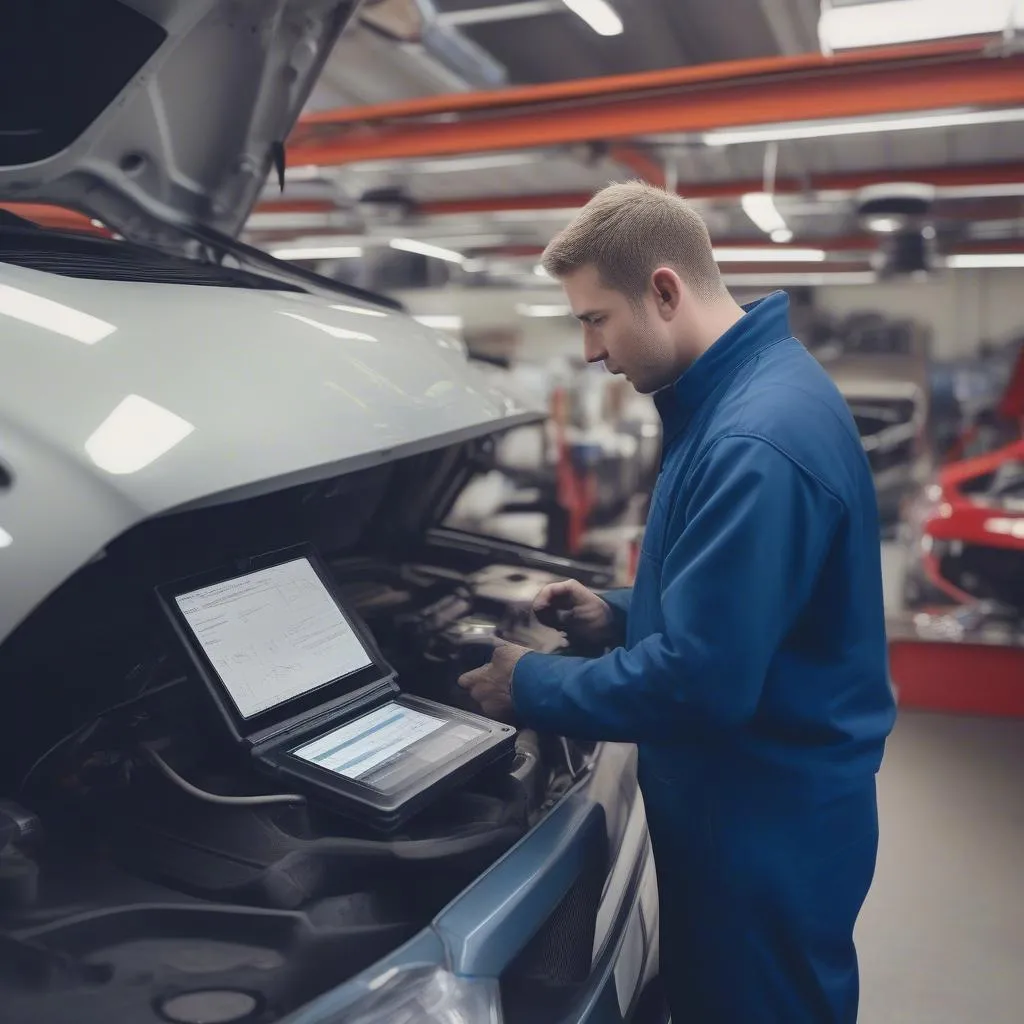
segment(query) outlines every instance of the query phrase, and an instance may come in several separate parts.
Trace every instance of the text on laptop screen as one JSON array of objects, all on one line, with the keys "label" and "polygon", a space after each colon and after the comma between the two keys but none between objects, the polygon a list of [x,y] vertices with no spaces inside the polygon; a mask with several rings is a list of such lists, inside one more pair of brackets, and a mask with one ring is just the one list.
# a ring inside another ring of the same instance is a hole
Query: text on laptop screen
[{"label": "text on laptop screen", "polygon": [[177,605],[242,717],[248,718],[372,665],[369,655],[308,559],[300,558],[176,596]]}]

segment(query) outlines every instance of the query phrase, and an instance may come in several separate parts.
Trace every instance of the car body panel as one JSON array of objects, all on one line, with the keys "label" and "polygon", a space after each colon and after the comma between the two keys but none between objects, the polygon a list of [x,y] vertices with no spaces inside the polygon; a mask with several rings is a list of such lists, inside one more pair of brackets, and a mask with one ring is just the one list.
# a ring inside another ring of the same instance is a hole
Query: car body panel
[{"label": "car body panel", "polygon": [[0,376],[0,459],[10,470],[15,484],[0,496],[0,524],[9,540],[0,549],[0,569],[6,582],[0,600],[0,640],[59,583],[131,525],[150,517],[192,506],[226,501],[361,468],[499,429],[536,416],[481,376],[450,341],[400,313],[350,300],[343,302],[297,293],[199,286],[92,281],[62,277],[0,264],[0,324],[5,371]]},{"label": "car body panel", "polygon": [[[287,1019],[287,1024],[334,1024],[358,1018],[360,1004],[388,981],[402,973],[431,967],[444,968],[458,976],[494,983],[553,913],[579,873],[594,843],[600,843],[605,827],[602,805],[589,798],[589,778],[549,813],[548,817],[436,917],[432,925],[374,967],[318,999]],[[619,1024],[628,1019],[643,988],[658,970],[657,881],[641,803],[637,827],[630,830],[614,861],[599,912],[608,916],[604,939],[595,950],[593,974],[561,1019],[566,1024]]]},{"label": "car body panel", "polygon": [[[354,0],[124,0],[127,5],[163,29],[167,38],[90,124],[69,145],[33,163],[0,167],[0,198],[30,202],[48,202],[83,210],[134,240],[163,241],[177,237],[175,226],[201,225],[227,235],[237,234],[260,194],[275,157],[299,115],[329,53],[357,6]],[[74,88],[58,77],[54,88]]]},{"label": "car body panel", "polygon": [[[903,531],[906,551],[903,591],[904,603],[911,609],[974,604],[979,597],[945,572],[941,553],[952,554],[966,550],[989,551],[986,562],[972,565],[983,591],[988,586],[982,563],[991,570],[1001,561],[1000,571],[1012,573],[1015,565],[1004,558],[1024,558],[1024,497],[1007,497],[994,494],[989,487],[973,485],[998,476],[1001,470],[1024,462],[1024,440],[1016,440],[968,458],[958,456],[970,445],[977,428],[968,431],[954,448],[953,460],[942,466],[908,509]],[[1019,433],[1020,427],[1012,424],[1024,420],[1024,347],[1017,356],[1005,390],[995,410],[996,420],[1009,428],[1007,434]],[[988,560],[1001,552],[995,563]],[[1008,610],[1019,616],[1020,609]]]}]

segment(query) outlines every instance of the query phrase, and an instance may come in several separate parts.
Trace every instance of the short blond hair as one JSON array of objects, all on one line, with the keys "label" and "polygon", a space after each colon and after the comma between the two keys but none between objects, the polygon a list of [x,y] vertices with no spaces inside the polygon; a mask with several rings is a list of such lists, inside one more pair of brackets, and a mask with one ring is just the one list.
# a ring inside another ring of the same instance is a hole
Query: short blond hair
[{"label": "short blond hair", "polygon": [[596,193],[567,227],[549,243],[540,259],[544,268],[552,277],[561,278],[588,265],[596,268],[604,285],[621,292],[634,302],[638,302],[646,291],[651,275],[660,265],[674,269],[701,301],[712,301],[724,293],[724,285],[714,255],[708,230],[702,218],[684,198],[640,181],[611,184]]}]

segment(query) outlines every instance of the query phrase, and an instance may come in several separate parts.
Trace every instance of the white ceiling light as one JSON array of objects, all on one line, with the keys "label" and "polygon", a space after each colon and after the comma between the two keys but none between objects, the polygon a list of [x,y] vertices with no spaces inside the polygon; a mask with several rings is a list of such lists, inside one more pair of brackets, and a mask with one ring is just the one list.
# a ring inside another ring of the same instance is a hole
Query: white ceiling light
[{"label": "white ceiling light", "polygon": [[271,255],[282,260],[321,260],[359,258],[364,254],[362,248],[351,246],[322,246],[318,247],[286,248],[271,250]]},{"label": "white ceiling light", "polygon": [[422,241],[416,239],[402,238],[397,238],[390,241],[390,247],[397,250],[425,256],[459,264],[464,263],[465,258],[461,253]]},{"label": "white ceiling light", "polygon": [[13,538],[7,531],[0,527],[0,548],[5,548],[10,546],[13,542]]},{"label": "white ceiling light", "polygon": [[85,446],[86,453],[98,467],[112,474],[119,475],[134,473],[151,464],[191,434],[195,428],[192,424],[159,405],[140,396],[132,394],[125,397],[87,440]]},{"label": "white ceiling light", "polygon": [[551,280],[551,276],[543,265],[538,263],[533,267],[533,274],[538,277]]},{"label": "white ceiling light", "polygon": [[0,315],[5,315],[29,324],[49,330],[84,344],[92,345],[112,334],[117,328],[112,324],[63,304],[11,286],[0,285]]},{"label": "white ceiling light", "polygon": [[784,232],[788,230],[786,222],[776,208],[773,195],[769,192],[745,193],[741,199],[741,206],[744,212],[759,229],[766,234],[771,235],[776,232]]},{"label": "white ceiling light", "polygon": [[877,216],[868,218],[867,223],[868,228],[872,231],[880,233],[896,233],[904,223],[900,218],[885,216]]},{"label": "white ceiling light", "polygon": [[624,28],[621,18],[612,6],[605,0],[563,0],[564,4],[598,34],[604,36],[613,36],[621,34]]},{"label": "white ceiling light", "polygon": [[808,139],[908,130],[934,129],[992,124],[1018,123],[1024,120],[1024,108],[1015,107],[989,110],[957,110],[915,115],[902,115],[872,120],[847,120],[790,122],[745,128],[726,128],[709,131],[702,135],[703,144],[710,146],[724,146],[748,143]]},{"label": "white ceiling light", "polygon": [[571,314],[571,308],[566,305],[544,304],[517,304],[516,309],[517,313],[525,317],[546,318],[563,317]]},{"label": "white ceiling light", "polygon": [[787,228],[781,228],[775,230],[770,233],[771,240],[776,243],[781,244],[790,243],[793,239],[793,232]]},{"label": "white ceiling light", "polygon": [[1010,25],[1024,23],[1024,0],[874,0],[874,2],[823,6],[818,25],[819,41],[823,52],[830,53],[839,50],[1000,33]]},{"label": "white ceiling light", "polygon": [[542,158],[536,153],[507,152],[503,153],[431,158],[419,160],[400,160],[394,159],[356,162],[345,166],[348,172],[380,174],[400,170],[405,174],[411,176],[436,173],[443,174],[480,171],[535,164]]},{"label": "white ceiling light", "polygon": [[1024,253],[989,253],[987,254],[955,254],[947,257],[947,266],[953,269],[986,269],[1009,268],[1024,268]]},{"label": "white ceiling light", "polygon": [[830,273],[798,273],[752,274],[723,274],[723,280],[727,287],[737,287],[769,288],[806,286],[813,287],[837,285],[869,285],[877,282],[877,276],[871,271],[849,271]]},{"label": "white ceiling light", "polygon": [[824,250],[808,248],[794,248],[790,249],[767,247],[760,248],[748,247],[744,248],[723,246],[714,248],[714,258],[719,262],[823,262],[827,256]]}]

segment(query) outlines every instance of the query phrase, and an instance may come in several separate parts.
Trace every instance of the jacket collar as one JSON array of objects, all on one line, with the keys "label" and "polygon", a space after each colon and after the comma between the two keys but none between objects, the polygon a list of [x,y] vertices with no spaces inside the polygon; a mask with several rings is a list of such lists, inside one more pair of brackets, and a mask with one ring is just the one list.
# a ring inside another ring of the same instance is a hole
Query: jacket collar
[{"label": "jacket collar", "polygon": [[745,315],[712,344],[680,377],[675,383],[656,394],[654,400],[664,425],[664,439],[666,443],[682,430],[706,399],[714,392],[746,362],[768,347],[791,336],[789,320],[789,299],[785,292],[777,291],[759,300],[742,306]]}]

